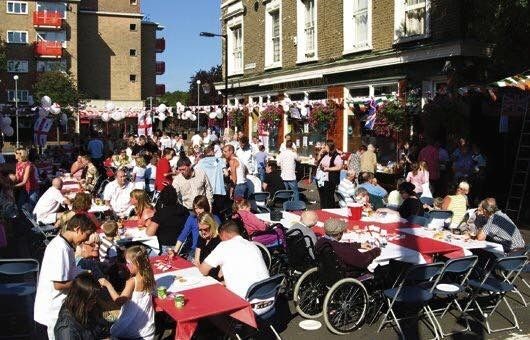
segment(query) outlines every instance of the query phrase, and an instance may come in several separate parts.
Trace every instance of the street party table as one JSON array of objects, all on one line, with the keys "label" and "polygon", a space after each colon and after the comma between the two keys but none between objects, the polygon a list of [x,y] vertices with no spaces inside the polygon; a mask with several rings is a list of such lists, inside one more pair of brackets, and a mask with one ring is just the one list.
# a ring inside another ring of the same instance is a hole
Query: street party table
[{"label": "street party table", "polygon": [[157,311],[163,311],[176,321],[175,339],[190,339],[195,331],[199,320],[203,318],[224,315],[228,315],[252,327],[257,328],[254,313],[250,304],[245,300],[228,290],[216,280],[208,276],[203,276],[193,264],[177,256],[171,259],[167,256],[158,256],[150,259],[156,281],[157,287],[163,286],[167,287],[169,293],[179,293],[184,295],[185,305],[182,309],[176,309],[172,294],[169,294],[167,298],[163,299],[155,296],[154,303]]},{"label": "street party table", "polygon": [[[453,235],[449,232],[443,231],[428,230],[418,225],[412,225],[405,220],[393,215],[380,216],[374,215],[370,217],[364,216],[359,220],[348,220],[348,209],[342,209],[334,209],[314,210],[318,218],[317,224],[312,230],[319,236],[324,235],[323,223],[328,219],[335,218],[344,220],[348,226],[340,242],[372,242],[380,246],[384,238],[386,245],[381,250],[381,255],[375,259],[368,269],[372,270],[379,265],[387,264],[389,260],[393,259],[415,264],[432,263],[438,254],[448,258],[456,258],[471,254],[470,249],[483,249],[497,253],[502,253],[502,245],[490,242],[471,240],[465,240],[463,236]],[[300,220],[299,214],[287,212],[283,212],[283,217],[280,223],[289,229],[292,225]],[[271,223],[269,214],[257,214],[258,218]]]},{"label": "street party table", "polygon": [[[119,235],[120,240],[124,240],[126,239],[131,242],[138,242],[143,244],[147,246],[153,250],[158,254],[160,250],[159,242],[157,236],[148,236],[145,232],[145,228],[139,228],[139,220],[125,220],[121,222],[121,224],[124,231],[119,233],[123,235]],[[104,230],[98,229],[97,232],[101,234]]]}]

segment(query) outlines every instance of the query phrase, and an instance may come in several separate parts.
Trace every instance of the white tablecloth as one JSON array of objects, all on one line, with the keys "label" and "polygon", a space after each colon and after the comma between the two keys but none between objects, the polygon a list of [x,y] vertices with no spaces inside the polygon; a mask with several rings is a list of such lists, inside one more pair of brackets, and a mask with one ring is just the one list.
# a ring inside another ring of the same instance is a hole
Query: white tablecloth
[{"label": "white tablecloth", "polygon": [[[207,286],[215,284],[220,284],[220,282],[209,276],[202,275],[197,267],[192,267],[178,270],[155,275],[155,279],[157,287],[163,286],[168,287],[167,291],[172,293],[185,291],[191,289]],[[186,282],[181,282],[175,279],[176,276],[186,279]]]}]

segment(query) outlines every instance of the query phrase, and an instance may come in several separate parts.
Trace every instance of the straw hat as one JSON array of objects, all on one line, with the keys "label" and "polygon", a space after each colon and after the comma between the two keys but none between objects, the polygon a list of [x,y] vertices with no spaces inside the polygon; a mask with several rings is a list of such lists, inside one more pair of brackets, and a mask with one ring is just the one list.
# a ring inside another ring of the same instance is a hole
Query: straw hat
[{"label": "straw hat", "polygon": [[330,236],[334,236],[339,234],[343,232],[346,228],[346,224],[343,220],[339,219],[328,219],[324,224],[325,233]]}]

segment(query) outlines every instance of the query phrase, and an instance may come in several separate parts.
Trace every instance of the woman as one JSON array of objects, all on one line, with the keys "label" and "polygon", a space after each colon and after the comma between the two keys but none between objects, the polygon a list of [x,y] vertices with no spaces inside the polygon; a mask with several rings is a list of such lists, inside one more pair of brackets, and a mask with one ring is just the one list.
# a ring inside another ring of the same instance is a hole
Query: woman
[{"label": "woman", "polygon": [[82,159],[81,155],[79,155],[76,160],[71,166],[70,172],[73,178],[77,179],[79,182],[82,178],[83,172],[86,166]]},{"label": "woman", "polygon": [[328,140],[322,149],[319,158],[317,170],[315,177],[317,181],[318,190],[321,204],[321,209],[331,208],[335,208],[334,193],[339,183],[340,174],[343,164],[343,162],[335,146],[335,144],[332,140]]},{"label": "woman", "polygon": [[67,223],[74,215],[78,213],[82,213],[86,214],[95,225],[99,228],[100,224],[101,224],[94,214],[88,211],[90,210],[92,204],[92,200],[91,195],[85,192],[78,192],[73,200],[71,210],[67,212],[63,213],[55,225],[56,228],[64,229]]},{"label": "woman", "polygon": [[130,158],[127,154],[127,150],[125,149],[121,149],[119,153],[113,156],[112,157],[112,162],[113,166],[117,169],[119,169],[123,167],[129,167],[131,162]]},{"label": "woman", "polygon": [[428,172],[427,170],[427,172],[421,169],[419,164],[415,162],[416,163],[413,163],[411,167],[411,171],[407,174],[406,181],[412,183],[414,186],[414,191],[419,197],[422,194],[424,185],[429,183]]},{"label": "woman", "polygon": [[146,226],[151,219],[154,215],[154,210],[149,201],[150,201],[145,190],[135,189],[130,192],[130,202],[132,206],[134,206],[135,215],[131,219],[139,221],[139,226]]},{"label": "woman", "polygon": [[[221,240],[218,234],[218,230],[219,224],[215,220],[212,214],[205,212],[198,216],[199,233],[200,237],[195,252],[194,264],[198,265],[203,262],[206,257],[210,254],[221,241]],[[217,272],[216,270],[212,270],[210,273],[211,275],[213,271]]]},{"label": "woman", "polygon": [[449,195],[445,197],[442,203],[442,210],[452,211],[453,215],[451,223],[450,228],[457,228],[464,217],[467,210],[467,195],[469,192],[469,184],[466,182],[460,182],[457,188],[453,189],[454,195]]},{"label": "woman", "polygon": [[[190,214],[186,221],[183,229],[177,239],[177,242],[173,250],[177,253],[181,253],[192,259],[194,258],[196,248],[199,236],[199,230],[198,221],[197,217],[201,214],[205,212],[210,213],[211,209],[208,201],[206,196],[200,195],[196,196],[193,202],[193,210],[194,214]],[[214,216],[215,221],[220,225],[220,219],[216,216]],[[185,248],[183,247],[183,243],[187,243]],[[188,251],[187,247],[190,247],[189,252]]]},{"label": "woman", "polygon": [[106,322],[102,317],[102,311],[100,308],[99,298],[101,294],[101,286],[95,277],[90,272],[83,272],[74,279],[66,297],[60,310],[57,322],[54,329],[55,339],[86,340],[106,338],[108,335],[108,326]]},{"label": "woman", "polygon": [[146,234],[149,236],[157,236],[163,253],[165,252],[174,245],[176,240],[183,228],[188,218],[189,214],[188,210],[178,202],[178,197],[175,188],[169,184],[161,192],[156,207],[155,215],[146,224]]},{"label": "woman", "polygon": [[38,191],[39,187],[37,179],[37,171],[33,163],[28,160],[28,151],[22,148],[18,148],[15,153],[16,161],[17,159],[16,168],[16,181],[15,188],[19,189],[17,204],[19,210],[26,206],[30,212],[33,211],[38,199]]},{"label": "woman", "polygon": [[242,221],[245,228],[249,236],[252,236],[253,233],[261,231],[265,231],[267,229],[267,225],[263,221],[259,219],[250,211],[251,209],[250,203],[244,198],[236,198],[234,204],[233,209],[233,213],[239,216]]},{"label": "woman", "polygon": [[80,245],[76,247],[75,257],[76,265],[79,269],[91,271],[96,279],[104,278],[103,269],[103,263],[99,259],[99,254],[100,238],[97,233],[92,233],[87,240]]},{"label": "woman", "polygon": [[403,202],[397,211],[387,208],[382,208],[377,210],[377,213],[387,213],[397,215],[407,220],[410,216],[423,216],[424,212],[423,205],[416,195],[413,184],[409,182],[404,182],[399,185],[398,190],[401,195]]},{"label": "woman", "polygon": [[135,166],[134,166],[131,174],[132,178],[132,183],[134,184],[134,188],[137,189],[144,190],[145,188],[145,181],[146,163],[145,159],[143,156],[139,156],[135,158]]}]

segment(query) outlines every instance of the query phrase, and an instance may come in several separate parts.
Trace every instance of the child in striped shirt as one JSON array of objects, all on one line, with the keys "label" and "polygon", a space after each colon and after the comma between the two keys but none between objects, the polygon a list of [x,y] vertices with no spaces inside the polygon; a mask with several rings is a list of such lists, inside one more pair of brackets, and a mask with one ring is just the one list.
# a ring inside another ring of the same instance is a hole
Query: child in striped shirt
[{"label": "child in striped shirt", "polygon": [[99,257],[101,262],[113,263],[117,256],[117,246],[114,240],[117,235],[118,229],[118,224],[114,221],[106,221],[101,227],[105,235],[101,237],[101,241],[99,249]]}]

